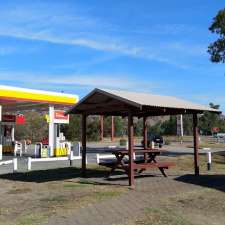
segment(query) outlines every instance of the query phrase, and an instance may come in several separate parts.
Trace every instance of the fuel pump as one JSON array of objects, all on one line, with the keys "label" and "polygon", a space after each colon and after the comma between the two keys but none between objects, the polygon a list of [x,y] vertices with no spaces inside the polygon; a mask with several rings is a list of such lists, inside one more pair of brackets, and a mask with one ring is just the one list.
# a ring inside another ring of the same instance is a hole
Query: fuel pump
[{"label": "fuel pump", "polygon": [[2,152],[5,153],[12,153],[14,152],[15,142],[15,125],[18,124],[22,124],[25,122],[25,118],[24,117],[22,114],[15,115],[11,115],[5,114],[7,115],[2,115],[2,119],[0,129],[1,132],[0,132],[2,147]]}]

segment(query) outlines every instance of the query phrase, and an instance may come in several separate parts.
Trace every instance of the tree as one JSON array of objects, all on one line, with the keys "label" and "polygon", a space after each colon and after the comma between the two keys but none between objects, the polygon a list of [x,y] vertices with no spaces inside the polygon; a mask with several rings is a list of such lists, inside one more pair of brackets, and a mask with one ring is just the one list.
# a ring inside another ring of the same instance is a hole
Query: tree
[{"label": "tree", "polygon": [[183,129],[184,135],[192,135],[193,133],[193,115],[189,114],[185,114],[187,115],[183,115]]},{"label": "tree", "polygon": [[216,16],[217,17],[214,17],[212,25],[209,28],[210,31],[219,35],[219,39],[209,45],[208,50],[208,52],[211,56],[211,61],[217,63],[221,62],[224,63],[225,63],[225,7],[222,11],[221,9]]},{"label": "tree", "polygon": [[165,135],[176,135],[177,129],[177,120],[176,116],[170,116],[170,119],[166,121],[163,122],[161,126],[162,132]]},{"label": "tree", "polygon": [[44,117],[44,114],[39,113],[35,111],[28,111],[30,112],[26,112],[22,113],[25,115],[26,120],[24,125],[16,125],[15,134],[16,140],[29,139],[34,142],[41,141],[43,138],[48,137],[48,125]]},{"label": "tree", "polygon": [[64,134],[67,140],[72,141],[76,140],[77,141],[81,141],[81,131],[82,133],[81,126],[81,115],[72,115],[74,114],[70,115],[70,123],[67,125],[63,125],[61,126],[61,130]]},{"label": "tree", "polygon": [[[199,127],[200,129],[204,135],[211,135],[212,133],[212,128],[214,127],[218,127],[222,132],[223,130],[225,121],[221,119],[219,115],[211,112],[204,112],[204,114],[200,117],[199,124],[200,122]],[[210,103],[209,106],[214,109],[219,109],[220,106],[212,103]]]}]

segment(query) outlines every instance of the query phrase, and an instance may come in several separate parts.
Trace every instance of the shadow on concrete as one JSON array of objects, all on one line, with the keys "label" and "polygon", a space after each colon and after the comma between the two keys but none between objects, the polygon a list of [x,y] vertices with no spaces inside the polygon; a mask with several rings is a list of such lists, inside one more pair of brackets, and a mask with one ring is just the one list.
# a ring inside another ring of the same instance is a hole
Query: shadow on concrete
[{"label": "shadow on concrete", "polygon": [[[79,182],[91,184],[96,185],[107,185],[124,186],[128,186],[128,176],[122,171],[115,171],[113,175],[113,176],[108,177],[109,170],[93,169],[87,169],[86,176],[84,177],[81,176],[81,170],[80,168],[70,167],[66,167],[68,168],[63,168],[43,170],[39,170],[21,173],[12,173],[0,175],[0,181],[3,180],[26,182],[43,183],[53,181],[61,181],[71,179],[79,179]],[[134,179],[142,179],[148,177],[154,177],[159,175],[146,174],[142,174],[134,177],[136,178]]]},{"label": "shadow on concrete", "polygon": [[[66,168],[51,169],[45,170],[40,170],[27,172],[21,173],[12,173],[0,175],[0,180],[4,180],[3,179],[15,181],[30,182],[42,183],[44,182],[55,181],[71,179],[76,178],[81,178],[81,168],[68,167]],[[98,178],[106,176],[107,172],[107,171],[95,169],[87,169],[86,178]]]},{"label": "shadow on concrete", "polygon": [[215,189],[220,191],[225,192],[225,175],[199,175],[201,176],[189,175],[190,174],[182,176],[181,176],[175,179],[175,180],[186,183],[197,185],[204,187]]}]

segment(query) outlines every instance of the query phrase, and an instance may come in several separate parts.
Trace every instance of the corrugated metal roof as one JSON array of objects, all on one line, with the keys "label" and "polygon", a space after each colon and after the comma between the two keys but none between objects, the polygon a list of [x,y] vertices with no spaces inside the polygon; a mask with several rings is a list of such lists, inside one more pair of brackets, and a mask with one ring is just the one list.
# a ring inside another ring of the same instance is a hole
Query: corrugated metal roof
[{"label": "corrugated metal roof", "polygon": [[163,96],[146,93],[132,92],[115,90],[101,89],[96,88],[87,95],[82,99],[72,108],[67,112],[70,113],[80,114],[84,113],[92,115],[122,115],[126,116],[132,111],[133,114],[137,116],[149,115],[153,116],[160,115],[172,115],[190,113],[201,113],[205,111],[212,111],[210,112],[220,113],[220,111],[209,107],[193,103],[192,102],[169,96]]},{"label": "corrugated metal roof", "polygon": [[97,89],[97,90],[109,93],[109,94],[114,95],[126,101],[130,101],[137,104],[144,106],[161,107],[170,108],[187,109],[192,110],[209,111],[220,112],[219,110],[213,109],[209,107],[193,103],[185,100],[170,96],[164,96],[147,93],[132,92],[116,90],[102,89]]}]

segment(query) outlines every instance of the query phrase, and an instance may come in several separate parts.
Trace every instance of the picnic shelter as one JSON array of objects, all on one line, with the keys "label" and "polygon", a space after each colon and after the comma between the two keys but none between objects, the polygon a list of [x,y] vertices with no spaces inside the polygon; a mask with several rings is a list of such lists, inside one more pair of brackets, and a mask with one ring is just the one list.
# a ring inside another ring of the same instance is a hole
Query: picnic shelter
[{"label": "picnic shelter", "polygon": [[[142,152],[145,154],[152,151],[147,145],[147,125],[146,121],[148,117],[168,115],[193,114],[193,128],[194,158],[194,167],[195,175],[199,175],[199,159],[198,150],[199,146],[198,129],[198,115],[206,111],[216,113],[220,113],[218,110],[205,106],[193,103],[185,100],[179,99],[175,97],[155,95],[154,94],[133,92],[115,90],[97,89],[97,88],[92,91],[69,110],[68,114],[82,114],[82,174],[85,175],[86,171],[86,130],[87,116],[92,115],[117,116],[128,117],[128,149],[127,154],[129,157],[128,164],[124,165],[120,164],[127,173],[129,178],[129,185],[134,187],[134,177],[136,169],[144,170],[153,167],[158,167],[163,173],[163,169],[167,168],[171,165],[164,163],[165,164],[154,163],[154,156],[152,159],[152,153],[150,160],[137,164],[134,159],[134,154],[135,150],[134,143],[134,130],[133,119],[134,117],[143,118],[143,148]],[[118,155],[118,161],[121,161],[121,155]],[[121,154],[125,154],[123,151]]]}]

